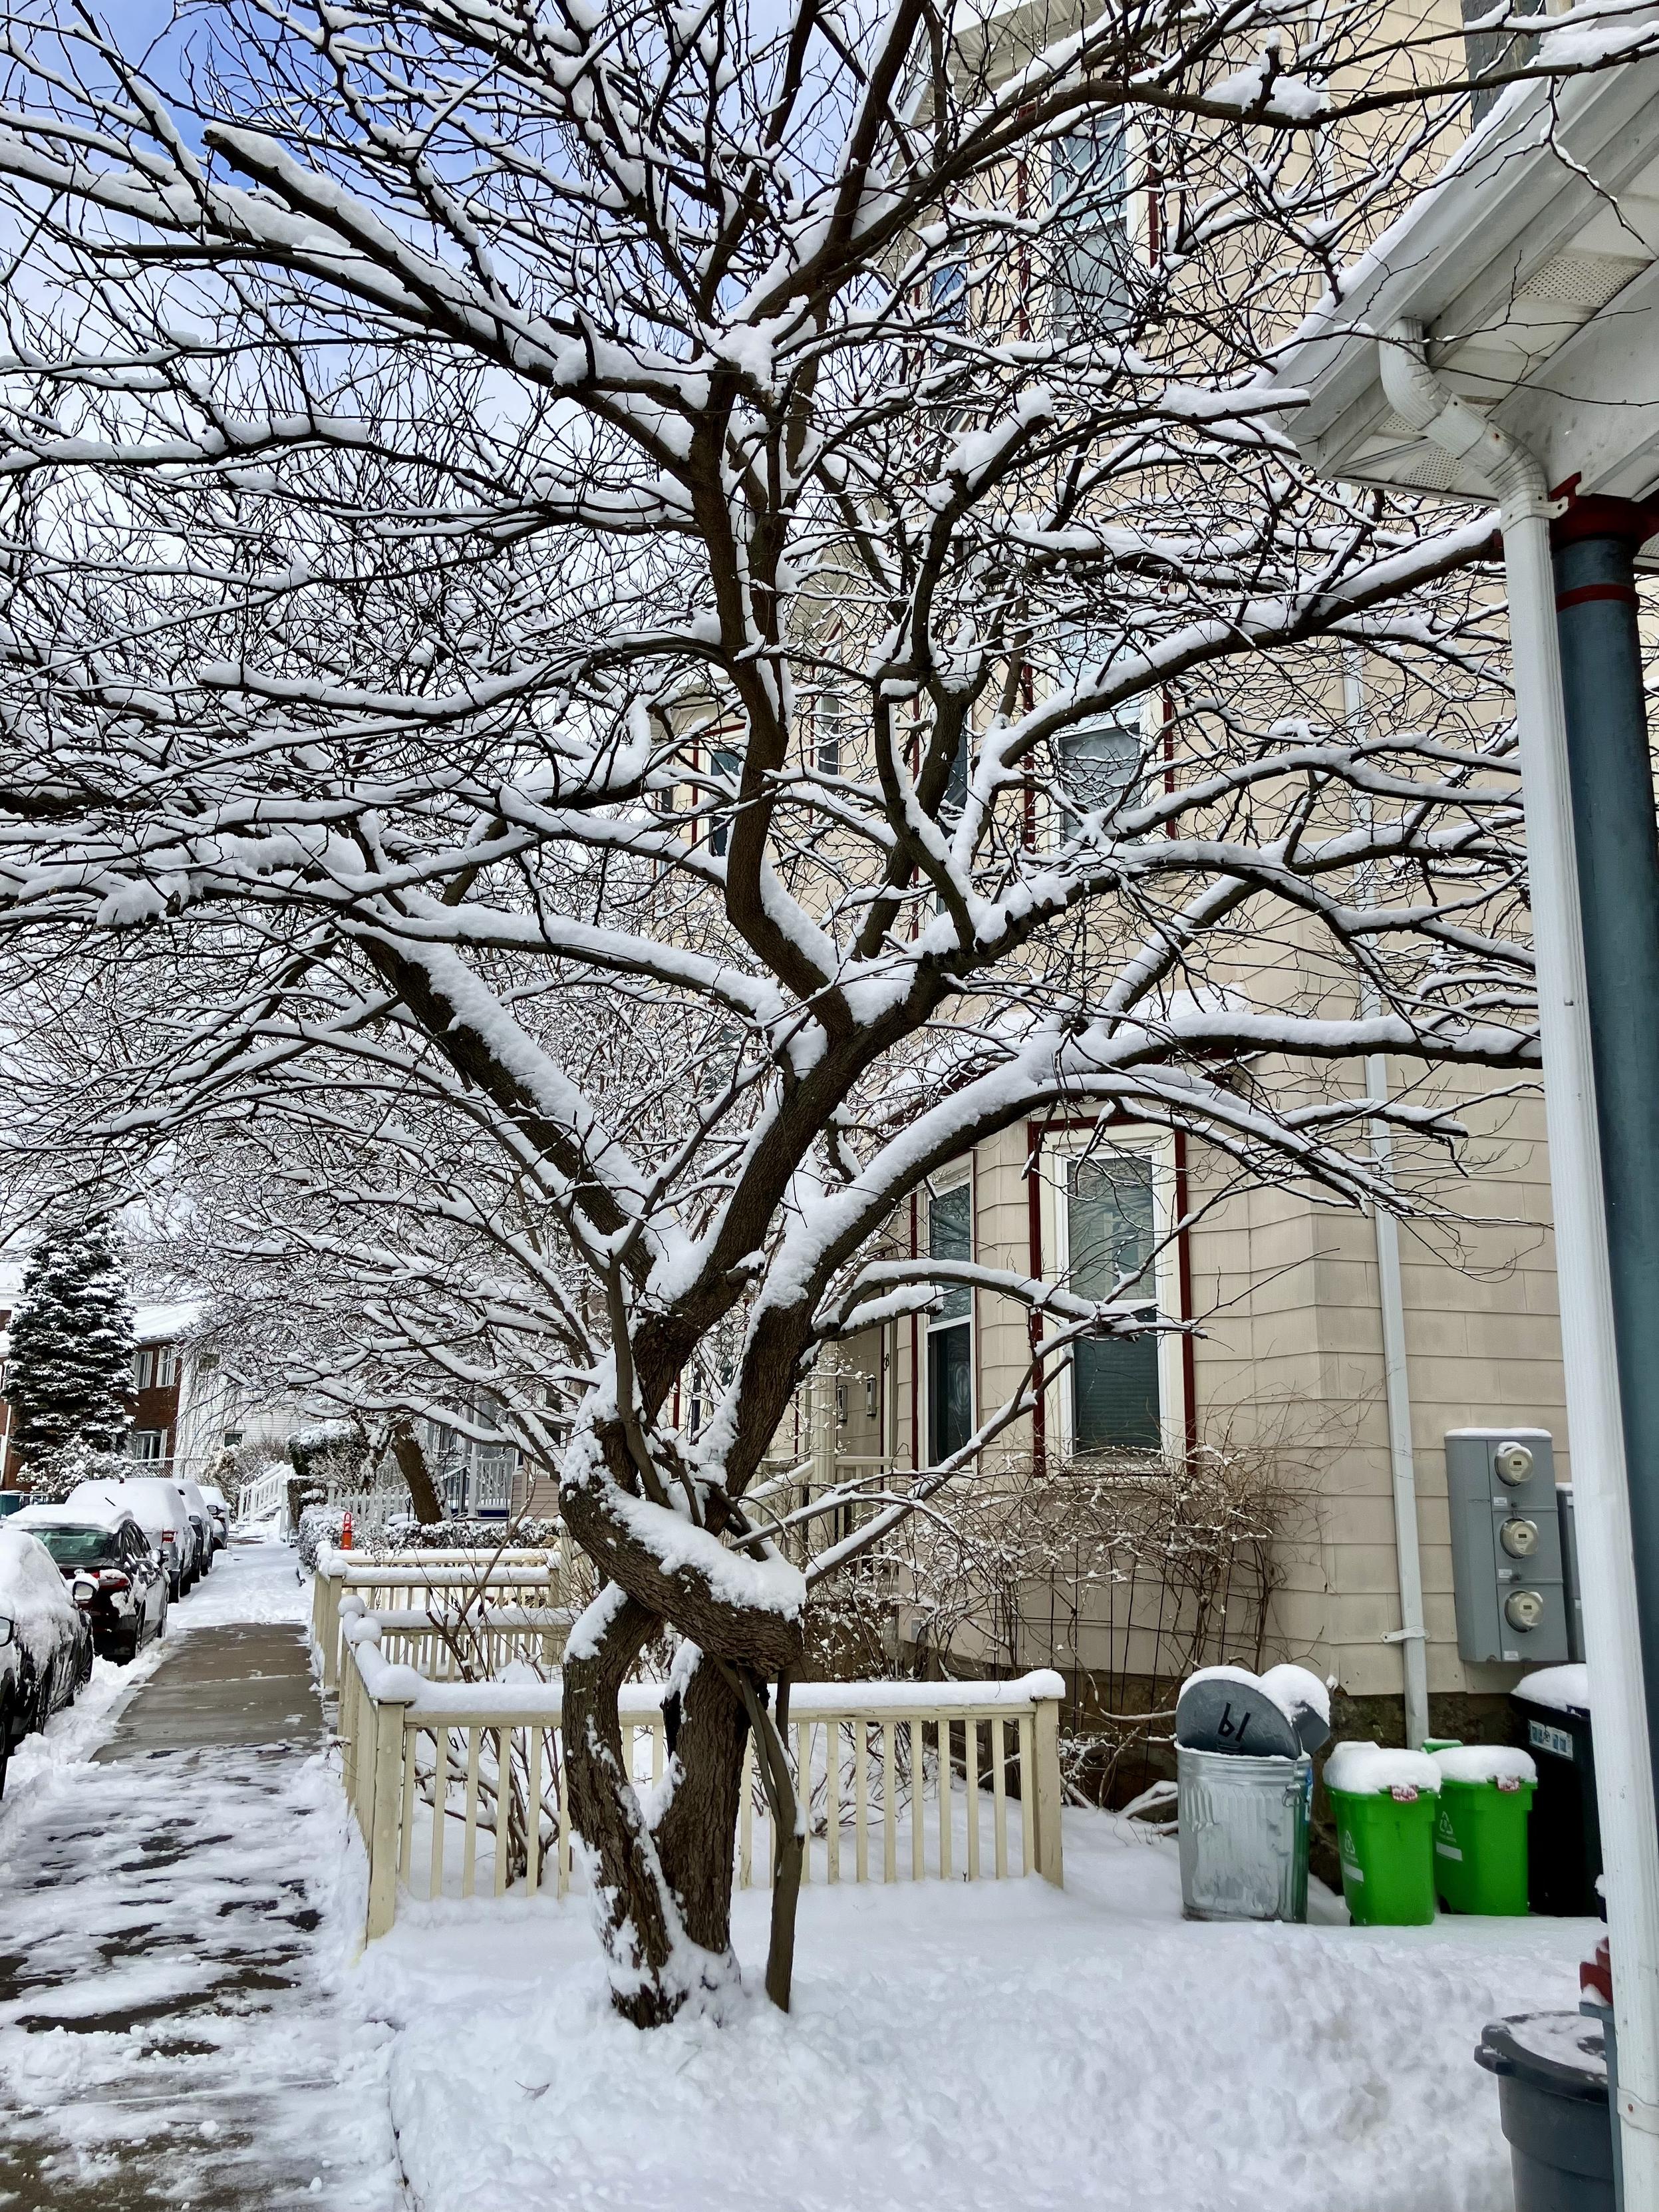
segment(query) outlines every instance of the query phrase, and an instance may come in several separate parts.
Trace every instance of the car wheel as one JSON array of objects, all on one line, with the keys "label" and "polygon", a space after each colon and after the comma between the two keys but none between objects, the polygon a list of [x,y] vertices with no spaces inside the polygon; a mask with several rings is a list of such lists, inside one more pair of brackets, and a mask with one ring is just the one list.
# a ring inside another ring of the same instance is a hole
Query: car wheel
[{"label": "car wheel", "polygon": [[72,1686],[70,1701],[90,1684],[93,1673],[94,1653],[92,1638],[89,1633],[85,1639],[76,1674]]},{"label": "car wheel", "polygon": [[3,1697],[0,1697],[0,1797],[3,1797],[12,1746],[13,1716],[11,1694],[9,1687]]},{"label": "car wheel", "polygon": [[55,1662],[49,1662],[43,1673],[37,1697],[34,1717],[31,1725],[33,1731],[44,1732],[54,1710],[53,1698],[57,1670]]}]

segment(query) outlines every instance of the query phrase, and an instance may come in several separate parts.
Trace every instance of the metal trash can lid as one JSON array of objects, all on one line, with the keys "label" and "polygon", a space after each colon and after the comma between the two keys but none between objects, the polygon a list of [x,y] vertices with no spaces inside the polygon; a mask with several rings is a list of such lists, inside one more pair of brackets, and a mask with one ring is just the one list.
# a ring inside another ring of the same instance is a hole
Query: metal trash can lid
[{"label": "metal trash can lid", "polygon": [[1556,2010],[1516,2015],[1486,2024],[1474,2053],[1476,2063],[1495,2075],[1516,2076],[1545,2093],[1571,2100],[1606,2103],[1608,2089],[1602,2025],[1575,2011]]},{"label": "metal trash can lid", "polygon": [[1219,1668],[1202,1670],[1184,1682],[1177,1699],[1176,1731],[1177,1745],[1211,1754],[1295,1758],[1304,1750],[1289,1713],[1263,1689],[1260,1679],[1240,1668]]}]

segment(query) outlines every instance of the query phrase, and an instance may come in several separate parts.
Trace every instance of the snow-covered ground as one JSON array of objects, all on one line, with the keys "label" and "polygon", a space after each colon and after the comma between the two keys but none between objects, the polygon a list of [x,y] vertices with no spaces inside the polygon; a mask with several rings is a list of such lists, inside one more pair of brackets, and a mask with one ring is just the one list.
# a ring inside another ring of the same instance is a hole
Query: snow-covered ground
[{"label": "snow-covered ground", "polygon": [[[422,2212],[498,2212],[502,2205],[556,2203],[566,2212],[894,2212],[927,2201],[988,2212],[1191,2207],[1217,2212],[1506,2212],[1513,2203],[1494,2082],[1471,2059],[1481,2024],[1507,2010],[1577,2004],[1577,1962],[1592,1946],[1590,1923],[1444,1923],[1421,1931],[1351,1929],[1338,1900],[1319,1894],[1326,1924],[1301,1929],[1183,1923],[1175,1847],[1105,1815],[1067,1815],[1066,1892],[1035,1881],[809,1890],[801,1901],[795,2009],[787,2021],[751,1991],[723,2026],[703,2020],[643,2036],[609,2015],[582,1901],[409,1906],[357,1970],[362,2002],[397,2028],[389,2080],[401,2155]],[[739,1898],[737,1942],[745,1963],[764,1960],[766,1898]]]},{"label": "snow-covered ground", "polygon": [[[1199,1926],[1181,1921],[1175,1848],[1117,1819],[1068,1814],[1065,1893],[1035,1881],[811,1888],[802,1899],[794,2014],[785,2021],[750,1987],[726,2015],[642,2036],[610,2015],[584,1900],[403,1905],[394,1932],[356,1957],[364,1866],[330,1765],[307,1757],[255,1808],[241,1774],[204,1799],[203,1844],[176,1863],[177,1913],[210,1920],[239,1863],[255,1888],[283,1880],[284,1834],[302,1832],[307,1894],[322,1916],[304,1966],[315,1987],[292,2014],[224,2021],[212,2067],[231,2065],[283,2167],[306,2143],[330,2203],[390,2205],[400,2161],[420,2212],[494,2212],[551,2204],[572,2212],[879,2212],[933,2200],[975,2212],[1146,2212],[1175,2203],[1214,2212],[1507,2212],[1513,2202],[1493,2084],[1470,2056],[1483,2021],[1509,2010],[1576,2003],[1576,1965],[1594,1940],[1589,1923],[1445,1923],[1421,1931],[1354,1930],[1326,1892],[1308,1929]],[[52,1889],[16,1885],[47,1807],[61,1835],[80,1764],[134,1671],[101,1668],[80,1708],[20,1758],[0,1827],[0,1911],[27,1941],[83,1948],[100,1929],[55,1930]],[[0,2063],[42,2126],[62,2097],[58,2141],[75,2135],[138,2063],[167,2072],[166,2052],[115,2030],[59,2039],[58,2073],[40,2036],[0,2021]],[[289,1551],[242,1552],[175,1615],[175,1633],[217,1621],[299,1620],[305,1606]],[[766,1895],[750,1892],[736,1906],[738,1951],[757,1972],[765,1950]],[[112,1894],[99,1910],[112,1929],[156,1902]],[[152,1958],[121,1995],[171,1970],[177,1959]]]}]

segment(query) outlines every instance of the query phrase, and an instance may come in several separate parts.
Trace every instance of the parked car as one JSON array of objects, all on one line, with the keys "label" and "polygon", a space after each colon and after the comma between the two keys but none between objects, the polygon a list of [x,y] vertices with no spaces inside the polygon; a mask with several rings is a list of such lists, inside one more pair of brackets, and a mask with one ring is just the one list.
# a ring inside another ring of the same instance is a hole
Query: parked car
[{"label": "parked car", "polygon": [[230,1513],[228,1504],[222,1493],[213,1486],[201,1486],[201,1493],[207,1504],[213,1525],[215,1549],[226,1550],[229,1543]]},{"label": "parked car", "polygon": [[187,1478],[174,1477],[175,1484],[183,1494],[197,1537],[198,1571],[204,1574],[210,1570],[216,1548],[212,1517],[204,1494],[194,1481]]},{"label": "parked car", "polygon": [[30,1733],[44,1728],[54,1712],[70,1704],[90,1676],[94,1649],[89,1624],[70,1597],[56,1563],[35,1535],[16,1527],[16,1516],[0,1529],[0,1790],[3,1790],[3,1767],[15,1747]]},{"label": "parked car", "polygon": [[100,1516],[91,1506],[52,1505],[29,1508],[10,1524],[34,1534],[51,1555],[90,1627],[96,1653],[121,1662],[133,1660],[144,1644],[164,1633],[168,1607],[168,1577],[166,1565],[130,1510],[110,1506]]},{"label": "parked car", "polygon": [[198,1571],[196,1535],[182,1493],[171,1480],[155,1476],[115,1480],[94,1480],[76,1486],[65,1503],[97,1510],[125,1509],[134,1516],[166,1564],[170,1596],[176,1601],[193,1587]]}]

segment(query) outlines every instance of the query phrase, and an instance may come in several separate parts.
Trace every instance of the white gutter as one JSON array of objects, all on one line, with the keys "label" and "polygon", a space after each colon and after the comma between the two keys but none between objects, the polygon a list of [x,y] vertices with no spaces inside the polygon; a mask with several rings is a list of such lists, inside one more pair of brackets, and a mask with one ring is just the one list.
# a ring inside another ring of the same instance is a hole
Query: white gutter
[{"label": "white gutter", "polygon": [[1474,407],[1450,395],[1427,366],[1420,323],[1399,321],[1380,343],[1382,386],[1395,415],[1487,481],[1499,499],[1510,609],[1516,720],[1529,864],[1565,1388],[1575,1494],[1618,2043],[1625,2212],[1659,2212],[1659,1837],[1645,1702],[1600,1157],[1548,522],[1555,512],[1540,463]]},{"label": "white gutter", "polygon": [[[1410,1392],[1397,1219],[1385,1206],[1372,1206],[1376,1257],[1401,1625],[1384,1639],[1401,1645],[1406,1744],[1419,1747],[1430,1734],[1425,1622]],[[1363,735],[1364,696],[1357,650],[1348,649],[1344,655],[1344,717],[1356,742]],[[1392,1131],[1386,1119],[1375,1115],[1368,1125],[1373,1159],[1384,1178],[1392,1181]],[[1384,1103],[1389,1095],[1387,1057],[1374,1054],[1366,1057],[1364,1073],[1367,1097]],[[1376,994],[1363,981],[1358,999],[1362,1019],[1378,1011]],[[1358,887],[1361,903],[1370,904],[1369,880]]]}]

